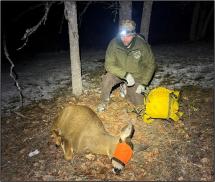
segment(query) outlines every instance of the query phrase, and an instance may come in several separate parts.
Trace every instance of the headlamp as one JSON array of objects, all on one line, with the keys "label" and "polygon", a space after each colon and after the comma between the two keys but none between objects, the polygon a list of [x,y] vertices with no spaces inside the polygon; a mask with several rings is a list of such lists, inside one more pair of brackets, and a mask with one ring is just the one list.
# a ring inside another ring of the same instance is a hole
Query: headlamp
[{"label": "headlamp", "polygon": [[124,30],[124,29],[120,31],[119,34],[121,36],[131,35],[135,34],[135,31]]},{"label": "headlamp", "polygon": [[125,36],[126,34],[126,30],[122,30],[120,33],[121,36]]}]

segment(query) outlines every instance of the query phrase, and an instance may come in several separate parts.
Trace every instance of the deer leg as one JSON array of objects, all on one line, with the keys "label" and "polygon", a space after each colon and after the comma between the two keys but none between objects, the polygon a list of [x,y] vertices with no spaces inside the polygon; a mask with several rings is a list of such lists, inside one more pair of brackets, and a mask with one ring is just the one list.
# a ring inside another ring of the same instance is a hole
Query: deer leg
[{"label": "deer leg", "polygon": [[64,155],[65,160],[70,161],[68,160],[72,160],[73,156],[73,149],[70,142],[68,140],[64,139],[61,145],[62,149],[63,149]]}]

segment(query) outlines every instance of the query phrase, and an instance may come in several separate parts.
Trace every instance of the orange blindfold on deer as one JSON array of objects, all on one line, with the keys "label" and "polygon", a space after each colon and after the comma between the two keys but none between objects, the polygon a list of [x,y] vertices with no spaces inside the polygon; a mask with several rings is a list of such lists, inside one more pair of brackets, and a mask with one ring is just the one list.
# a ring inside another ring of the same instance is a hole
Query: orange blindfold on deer
[{"label": "orange blindfold on deer", "polygon": [[[131,158],[133,154],[133,150],[132,150],[131,146],[124,142],[123,143],[119,143],[116,147],[115,151],[111,160],[114,160],[119,163],[124,167],[129,161]],[[117,174],[118,173],[121,171],[122,170],[120,170],[116,168],[114,168],[113,172]]]}]

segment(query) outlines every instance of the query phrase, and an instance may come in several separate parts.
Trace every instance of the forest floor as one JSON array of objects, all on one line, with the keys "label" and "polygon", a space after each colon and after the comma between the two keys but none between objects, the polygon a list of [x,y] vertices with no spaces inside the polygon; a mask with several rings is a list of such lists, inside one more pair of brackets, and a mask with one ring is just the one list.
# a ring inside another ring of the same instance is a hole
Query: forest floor
[{"label": "forest floor", "polygon": [[[111,163],[107,156],[92,154],[75,154],[73,160],[69,162],[63,158],[63,152],[60,148],[56,148],[50,137],[50,129],[54,119],[65,106],[69,104],[76,104],[87,105],[96,112],[96,108],[99,102],[101,76],[104,72],[104,64],[103,59],[98,59],[96,68],[92,70],[86,60],[84,64],[88,65],[83,69],[84,77],[84,93],[79,98],[75,98],[72,94],[72,89],[68,83],[63,87],[55,90],[51,98],[32,101],[23,107],[14,110],[9,107],[4,106],[2,110],[1,125],[1,180],[4,181],[60,181],[73,181],[77,180],[81,181],[92,180],[131,180],[150,181],[154,180],[161,181],[214,181],[214,148],[213,144],[214,136],[214,89],[210,86],[214,78],[206,78],[206,75],[213,75],[214,73],[210,67],[213,63],[213,54],[210,48],[209,53],[205,47],[196,47],[201,51],[198,55],[205,61],[205,65],[197,61],[196,51],[191,52],[184,44],[182,50],[177,47],[163,47],[159,48],[155,55],[159,64],[164,66],[158,69],[158,72],[172,66],[171,60],[178,60],[174,63],[175,67],[170,72],[178,76],[181,68],[181,79],[176,78],[174,81],[171,73],[167,71],[165,75],[156,75],[155,79],[163,81],[154,83],[154,87],[159,85],[171,88],[177,88],[180,92],[180,110],[184,113],[181,119],[177,122],[157,119],[150,124],[146,124],[137,114],[131,111],[135,108],[131,103],[120,97],[119,89],[114,90],[111,96],[111,101],[106,112],[97,113],[99,117],[102,121],[107,131],[114,135],[119,134],[121,128],[130,121],[135,125],[135,131],[133,139],[134,143],[143,143],[150,146],[144,151],[137,153],[126,166],[123,172],[119,175],[113,175]],[[205,82],[206,87],[196,84],[187,84],[182,80],[182,76],[186,77],[191,73],[190,80],[198,83]],[[195,71],[199,72],[198,79],[191,80]],[[196,70],[192,67],[202,65],[204,66],[204,74],[200,68]],[[28,154],[37,150],[38,154],[32,156]],[[164,64],[164,60],[168,60],[168,64]],[[187,62],[188,58],[194,61]],[[207,70],[205,69],[208,64],[209,66]],[[183,72],[186,67],[187,72]],[[179,85],[182,82],[186,84]],[[196,50],[194,46],[192,50]],[[53,65],[57,69],[57,65]]]}]

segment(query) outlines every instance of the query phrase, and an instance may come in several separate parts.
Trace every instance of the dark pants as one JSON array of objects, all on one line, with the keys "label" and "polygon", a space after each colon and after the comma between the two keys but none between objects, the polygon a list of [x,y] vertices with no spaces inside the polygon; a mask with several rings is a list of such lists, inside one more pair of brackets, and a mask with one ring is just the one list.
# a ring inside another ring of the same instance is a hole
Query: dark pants
[{"label": "dark pants", "polygon": [[[102,80],[101,101],[104,102],[109,100],[109,97],[112,90],[114,86],[118,85],[119,84],[124,82],[125,81],[108,72],[106,74],[102,76]],[[143,104],[143,100],[144,96],[141,94],[137,94],[136,92],[137,86],[140,84],[136,83],[135,84],[135,85],[131,87],[127,87],[127,91],[126,98],[127,99],[132,103],[135,105],[141,105]]]}]

